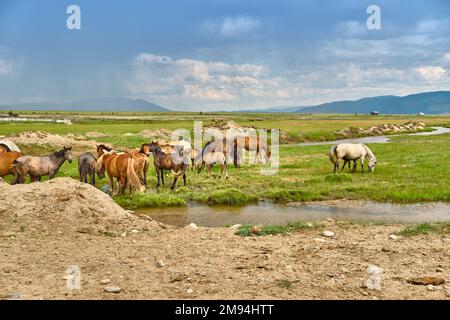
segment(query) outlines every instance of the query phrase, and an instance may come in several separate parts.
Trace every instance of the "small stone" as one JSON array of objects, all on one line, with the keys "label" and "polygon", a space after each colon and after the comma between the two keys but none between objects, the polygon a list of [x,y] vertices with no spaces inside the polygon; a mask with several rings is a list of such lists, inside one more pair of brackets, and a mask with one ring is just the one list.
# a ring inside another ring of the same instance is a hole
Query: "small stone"
[{"label": "small stone", "polygon": [[397,236],[392,234],[392,235],[389,236],[389,239],[392,240],[396,240],[399,238]]},{"label": "small stone", "polygon": [[191,294],[195,291],[190,288],[188,290],[187,288],[187,292],[186,290],[187,294]]},{"label": "small stone", "polygon": [[156,263],[155,264],[157,268],[161,268],[165,267],[165,262],[164,264],[163,260],[158,260],[154,262]]},{"label": "small stone", "polygon": [[325,243],[327,241],[325,239],[321,238],[315,238],[314,240],[317,242]]},{"label": "small stone", "polygon": [[253,234],[257,234],[261,233],[262,229],[262,227],[260,226],[253,226],[249,231]]},{"label": "small stone", "polygon": [[436,287],[430,284],[430,285],[427,286],[427,290],[430,291],[435,291],[436,289]]},{"label": "small stone", "polygon": [[111,280],[110,282],[110,279],[102,279],[100,282],[101,285],[105,285],[110,284]]},{"label": "small stone", "polygon": [[325,231],[321,234],[326,237],[334,237],[335,235],[335,233],[331,231],[325,230],[327,231]]},{"label": "small stone", "polygon": [[131,230],[131,234],[132,233],[136,234],[139,233],[139,230],[135,229]]},{"label": "small stone", "polygon": [[198,230],[198,226],[194,223],[191,223],[187,226],[191,229],[194,230]]},{"label": "small stone", "polygon": [[428,277],[420,277],[414,278],[407,280],[408,283],[416,285],[440,285],[444,283],[445,283],[445,279],[438,277],[430,277],[426,276]]},{"label": "small stone", "polygon": [[121,235],[122,239],[124,237],[126,237],[127,233],[125,232],[124,231]]},{"label": "small stone", "polygon": [[450,286],[445,286],[443,287],[445,295],[448,297],[450,297]]},{"label": "small stone", "polygon": [[307,223],[306,226],[310,228],[314,227],[313,226],[313,224],[311,223]]},{"label": "small stone", "polygon": [[116,293],[120,293],[122,289],[120,287],[112,286],[107,286],[104,288],[104,292],[118,294]]},{"label": "small stone", "polygon": [[240,229],[242,226],[241,224],[236,224],[234,225],[233,225],[229,228],[236,230]]},{"label": "small stone", "polygon": [[437,267],[436,270],[436,272],[445,272],[445,269],[441,268],[442,267]]}]

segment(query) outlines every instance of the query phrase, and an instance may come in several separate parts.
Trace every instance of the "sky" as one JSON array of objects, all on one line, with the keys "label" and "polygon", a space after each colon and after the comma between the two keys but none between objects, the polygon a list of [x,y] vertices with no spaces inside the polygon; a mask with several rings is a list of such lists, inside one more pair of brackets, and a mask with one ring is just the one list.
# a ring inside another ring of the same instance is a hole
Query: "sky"
[{"label": "sky", "polygon": [[[0,104],[31,102],[61,102],[103,97],[122,97],[147,100],[171,109],[184,111],[254,109],[287,106],[308,106],[326,102],[382,95],[400,95],[450,89],[450,0],[388,0],[384,1],[346,0],[170,0],[160,1],[138,0],[129,1],[87,0],[0,0]],[[76,4],[81,10],[81,29],[67,29],[67,7]],[[366,21],[371,15],[366,12],[370,4],[380,7],[381,29],[368,29]]]}]

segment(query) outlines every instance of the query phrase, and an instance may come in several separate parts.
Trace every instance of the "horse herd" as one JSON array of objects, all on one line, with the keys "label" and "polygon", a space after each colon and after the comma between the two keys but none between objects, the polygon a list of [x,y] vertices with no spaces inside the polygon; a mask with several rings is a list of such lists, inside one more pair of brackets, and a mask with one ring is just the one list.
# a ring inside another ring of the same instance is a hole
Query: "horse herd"
[{"label": "horse herd", "polygon": [[[195,148],[187,141],[181,140],[168,143],[161,143],[154,141],[143,144],[139,148],[126,152],[119,152],[103,144],[97,146],[97,157],[89,151],[78,156],[78,170],[80,182],[89,183],[95,186],[95,175],[102,179],[107,175],[109,180],[109,190],[112,195],[115,191],[114,178],[118,184],[118,194],[124,194],[128,186],[130,193],[143,191],[147,184],[147,173],[151,163],[150,156],[152,156],[157,176],[157,188],[164,184],[164,177],[166,172],[171,171],[173,176],[171,190],[175,188],[178,179],[182,177],[185,186],[187,170],[195,170],[199,172],[204,168],[215,177],[211,169],[216,163],[222,169],[219,178],[224,174],[228,179],[227,158],[231,158],[235,166],[239,168],[239,157],[238,146],[235,139],[230,145],[224,140],[212,140],[207,142],[203,148]],[[13,147],[0,143],[0,178],[10,174],[14,175],[11,184],[22,184],[29,175],[31,182],[40,181],[42,176],[48,176],[51,180],[56,174],[65,161],[73,162],[72,147],[66,147],[49,155],[40,157],[23,155],[17,147],[12,143]],[[372,151],[365,144],[352,144],[344,143],[332,146],[328,154],[329,158],[334,165],[335,174],[340,166],[340,160],[344,161],[341,171],[348,165],[350,171],[350,162],[353,161],[353,171],[355,171],[359,159],[364,173],[364,160],[367,159],[369,172],[373,172],[377,161]],[[270,160],[271,153],[267,144],[257,143],[257,148],[252,149],[249,142],[245,138],[243,148],[249,151],[256,151],[257,158],[263,154],[266,160]]]}]

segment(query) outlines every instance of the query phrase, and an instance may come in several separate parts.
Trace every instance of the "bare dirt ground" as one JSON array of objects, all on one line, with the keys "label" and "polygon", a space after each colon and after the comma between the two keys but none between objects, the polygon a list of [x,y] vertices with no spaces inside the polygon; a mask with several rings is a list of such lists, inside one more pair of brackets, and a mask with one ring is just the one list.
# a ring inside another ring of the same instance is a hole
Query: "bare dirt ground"
[{"label": "bare dirt ground", "polygon": [[[292,234],[261,237],[240,237],[230,228],[177,228],[163,225],[142,216],[137,216],[120,208],[105,194],[89,185],[83,184],[68,178],[60,178],[47,182],[16,186],[0,183],[0,298],[45,299],[289,299],[447,299],[445,285],[430,286],[408,284],[409,279],[422,276],[437,276],[450,282],[450,239],[437,235],[431,235],[391,240],[390,235],[402,229],[402,225],[352,225],[326,220],[322,229],[312,229]],[[384,269],[381,290],[370,290],[362,285],[367,276],[367,266],[374,264]],[[81,272],[81,289],[67,289],[67,267],[77,265]],[[108,293],[103,290],[109,285],[121,288],[120,293]],[[321,235],[324,229],[335,232],[335,237],[327,238]]]}]

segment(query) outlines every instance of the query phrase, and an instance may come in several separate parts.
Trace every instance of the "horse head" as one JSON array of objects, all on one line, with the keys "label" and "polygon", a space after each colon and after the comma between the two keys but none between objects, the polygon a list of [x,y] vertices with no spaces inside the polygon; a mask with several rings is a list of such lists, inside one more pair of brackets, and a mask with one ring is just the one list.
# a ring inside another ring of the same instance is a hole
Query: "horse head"
[{"label": "horse head", "polygon": [[72,147],[65,147],[64,145],[63,151],[65,160],[66,160],[70,163],[72,163],[73,158],[72,153]]}]

